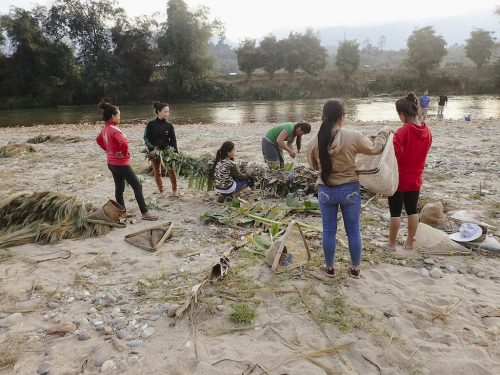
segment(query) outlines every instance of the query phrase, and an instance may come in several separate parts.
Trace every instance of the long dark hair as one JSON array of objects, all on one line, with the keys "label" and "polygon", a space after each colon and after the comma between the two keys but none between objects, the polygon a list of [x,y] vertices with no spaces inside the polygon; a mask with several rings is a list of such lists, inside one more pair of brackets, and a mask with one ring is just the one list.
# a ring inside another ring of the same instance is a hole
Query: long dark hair
[{"label": "long dark hair", "polygon": [[[306,134],[309,134],[311,130],[311,125],[308,123],[304,121],[300,121],[294,125],[293,134],[295,135],[296,130],[299,129],[303,131],[305,135]],[[297,152],[300,152],[301,146],[301,136],[296,136],[296,142]]]},{"label": "long dark hair", "polygon": [[410,91],[406,96],[399,99],[395,102],[397,113],[402,113],[406,121],[410,119],[418,116],[419,103],[418,99],[414,93]]},{"label": "long dark hair", "polygon": [[158,101],[154,101],[153,104],[154,110],[155,108],[155,113],[158,114],[164,107],[168,107],[169,105],[166,103],[165,103]]},{"label": "long dark hair", "polygon": [[103,100],[98,104],[98,108],[100,108],[102,112],[102,117],[104,121],[107,121],[112,119],[113,115],[117,114],[119,109],[118,107]]},{"label": "long dark hair", "polygon": [[334,140],[334,134],[332,134],[332,128],[341,118],[345,113],[345,108],[343,102],[340,100],[334,99],[330,99],[323,106],[322,122],[318,134],[318,145],[321,168],[321,177],[324,184],[328,186],[328,179],[332,171],[332,161],[329,154],[329,150]]},{"label": "long dark hair", "polygon": [[213,163],[212,175],[214,174],[215,170],[215,168],[218,162],[226,158],[228,153],[234,149],[235,145],[232,141],[225,141],[222,145],[217,151],[216,156]]}]

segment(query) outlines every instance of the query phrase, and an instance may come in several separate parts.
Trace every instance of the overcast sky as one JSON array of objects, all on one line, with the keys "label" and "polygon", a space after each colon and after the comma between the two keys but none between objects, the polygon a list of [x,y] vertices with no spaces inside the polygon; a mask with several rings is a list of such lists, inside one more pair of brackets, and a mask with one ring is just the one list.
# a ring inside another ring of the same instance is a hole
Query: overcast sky
[{"label": "overcast sky", "polygon": [[[258,38],[278,28],[292,28],[299,31],[307,27],[317,28],[326,26],[363,25],[379,24],[393,21],[425,19],[467,14],[472,11],[481,10],[489,10],[493,13],[496,5],[500,5],[500,0],[476,0],[470,1],[448,0],[378,0],[374,1],[364,0],[305,0],[297,2],[292,1],[266,0],[184,0],[192,8],[202,5],[209,7],[211,18],[218,18],[225,24],[227,39],[237,42],[247,37]],[[159,17],[166,16],[166,0],[118,0],[119,5],[124,8],[129,16],[149,15],[159,11]],[[8,11],[10,4],[27,9],[34,4],[49,4],[51,0],[0,0],[0,14]]]}]

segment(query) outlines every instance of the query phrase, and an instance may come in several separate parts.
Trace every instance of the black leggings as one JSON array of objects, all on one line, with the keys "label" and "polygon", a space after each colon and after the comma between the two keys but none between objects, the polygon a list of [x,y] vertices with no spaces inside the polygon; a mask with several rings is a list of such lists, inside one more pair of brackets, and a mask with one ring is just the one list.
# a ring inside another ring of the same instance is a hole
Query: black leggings
[{"label": "black leggings", "polygon": [[142,191],[142,187],[141,183],[130,166],[131,165],[112,165],[108,164],[108,168],[112,173],[115,185],[115,195],[116,201],[125,207],[123,194],[125,189],[125,181],[131,186],[134,192],[135,197],[140,209],[142,214],[146,213],[148,209],[145,203]]},{"label": "black leggings", "polygon": [[412,191],[408,192],[397,192],[392,196],[388,198],[388,200],[390,211],[390,217],[400,217],[404,203],[405,210],[408,215],[412,215],[417,214],[417,205],[419,197],[419,191]]}]

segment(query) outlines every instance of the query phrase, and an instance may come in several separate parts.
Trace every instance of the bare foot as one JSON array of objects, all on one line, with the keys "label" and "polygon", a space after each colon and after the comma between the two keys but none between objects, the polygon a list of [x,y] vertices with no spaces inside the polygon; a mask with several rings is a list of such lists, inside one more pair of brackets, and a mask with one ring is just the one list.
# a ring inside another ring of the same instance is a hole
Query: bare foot
[{"label": "bare foot", "polygon": [[166,192],[164,191],[162,192],[160,192],[158,197],[161,199],[166,197]]},{"label": "bare foot", "polygon": [[384,243],[380,244],[380,248],[381,246],[384,250],[392,252],[396,252],[396,245],[390,245],[390,244],[386,242],[387,243]]},{"label": "bare foot", "polygon": [[403,245],[403,249],[406,250],[413,250],[413,242],[412,244],[408,244],[406,241]]},{"label": "bare foot", "polygon": [[173,191],[172,193],[172,197],[175,198],[179,198],[183,195],[181,193],[176,190],[177,191]]}]

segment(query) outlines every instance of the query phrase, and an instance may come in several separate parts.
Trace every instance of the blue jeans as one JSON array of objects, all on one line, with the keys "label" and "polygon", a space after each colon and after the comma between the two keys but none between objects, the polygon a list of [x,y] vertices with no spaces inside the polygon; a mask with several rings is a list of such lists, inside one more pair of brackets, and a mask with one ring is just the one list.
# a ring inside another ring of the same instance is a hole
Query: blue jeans
[{"label": "blue jeans", "polygon": [[328,268],[333,267],[335,260],[336,239],[337,227],[337,217],[339,205],[342,213],[344,223],[344,227],[348,237],[349,250],[353,267],[360,265],[362,244],[359,221],[360,222],[361,205],[360,184],[356,182],[330,187],[323,185],[319,185],[318,196],[319,203],[322,216],[323,228],[323,250],[325,259],[325,263]]}]

